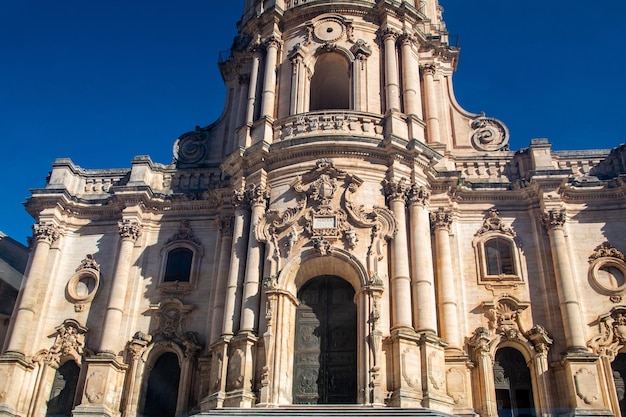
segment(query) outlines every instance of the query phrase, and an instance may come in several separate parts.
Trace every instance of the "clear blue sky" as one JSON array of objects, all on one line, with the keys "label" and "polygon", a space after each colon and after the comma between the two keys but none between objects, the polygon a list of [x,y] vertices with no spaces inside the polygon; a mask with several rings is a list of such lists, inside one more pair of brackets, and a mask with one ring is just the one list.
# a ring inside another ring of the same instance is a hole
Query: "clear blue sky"
[{"label": "clear blue sky", "polygon": [[[224,104],[224,89],[217,67],[218,52],[229,49],[243,6],[243,1],[187,0],[57,0],[6,0],[0,3],[0,134],[2,146],[0,230],[24,243],[33,221],[22,206],[31,188],[43,187],[54,158],[68,157],[84,168],[127,168],[135,155],[150,155],[155,162],[169,163],[175,138],[199,125],[206,126],[218,118]],[[455,81],[457,100],[470,112],[483,111],[502,120],[510,129],[512,150],[528,146],[531,138],[547,137],[556,149],[612,148],[626,141],[624,130],[626,86],[626,35],[623,24],[626,7],[624,0],[552,0],[530,2],[519,0],[441,0],[449,32],[460,36],[461,58]]]}]

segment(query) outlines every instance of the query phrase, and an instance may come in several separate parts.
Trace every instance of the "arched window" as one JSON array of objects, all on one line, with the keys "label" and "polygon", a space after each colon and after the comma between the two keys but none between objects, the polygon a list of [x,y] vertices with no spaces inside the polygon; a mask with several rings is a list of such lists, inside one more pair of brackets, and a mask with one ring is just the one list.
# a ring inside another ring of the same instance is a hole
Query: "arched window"
[{"label": "arched window", "polygon": [[496,398],[498,413],[498,417],[531,417],[536,415],[534,405],[531,376],[525,360],[523,356],[518,350],[508,347],[498,349],[495,356],[494,371],[494,378],[496,393]]},{"label": "arched window", "polygon": [[510,240],[498,237],[496,237],[485,241],[484,246],[485,260],[487,275],[516,275],[514,261],[513,245]]},{"label": "arched window", "polygon": [[57,369],[55,375],[49,399],[46,416],[71,416],[74,406],[74,402],[80,370],[78,366],[73,360],[69,360]]},{"label": "arched window", "polygon": [[167,260],[163,282],[189,282],[191,273],[193,257],[193,251],[187,248],[180,247],[172,250],[167,254]]},{"label": "arched window", "polygon": [[147,417],[174,417],[176,414],[177,401],[180,375],[180,367],[178,361],[178,356],[172,352],[167,352],[159,356],[149,374],[146,391],[143,415]]},{"label": "arched window", "polygon": [[351,80],[349,64],[346,58],[337,52],[327,52],[320,55],[315,64],[314,73],[311,79],[310,88],[310,111],[337,109],[350,109],[351,103],[350,97],[351,89]]}]

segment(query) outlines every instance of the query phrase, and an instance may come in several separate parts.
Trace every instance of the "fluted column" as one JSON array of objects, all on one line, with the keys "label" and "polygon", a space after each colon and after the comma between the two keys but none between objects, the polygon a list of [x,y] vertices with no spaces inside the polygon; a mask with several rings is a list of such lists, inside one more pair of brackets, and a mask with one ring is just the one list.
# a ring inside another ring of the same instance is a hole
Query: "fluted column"
[{"label": "fluted column", "polygon": [[426,118],[428,136],[428,143],[438,142],[442,142],[439,123],[439,115],[437,95],[435,86],[434,77],[436,70],[435,65],[429,65],[424,67],[423,68],[423,75],[426,92],[425,100]]},{"label": "fluted column", "polygon": [[381,33],[384,41],[385,57],[385,83],[386,93],[387,109],[399,111],[400,109],[399,86],[399,76],[396,49],[396,41],[398,34],[394,30],[387,29]]},{"label": "fluted column", "polygon": [[290,115],[298,114],[304,111],[305,71],[306,73],[303,63],[303,57],[300,44],[298,44],[289,56],[292,66],[291,88],[290,107]]},{"label": "fluted column", "polygon": [[239,96],[237,105],[236,124],[236,129],[241,128],[246,121],[247,114],[246,113],[247,103],[248,93],[249,95],[250,75],[248,74],[243,74],[238,77],[239,87]]},{"label": "fluted column", "polygon": [[213,311],[211,319],[210,335],[210,344],[215,343],[221,334],[224,315],[226,285],[228,278],[228,274],[231,257],[233,234],[234,219],[229,216],[219,219],[220,235],[221,238],[217,281],[214,292],[213,299]]},{"label": "fluted column", "polygon": [[135,221],[126,219],[118,223],[119,232],[121,239],[121,243],[116,266],[114,273],[103,325],[103,332],[99,351],[104,352],[117,354],[122,348],[122,340],[124,336],[120,332],[124,308],[126,301],[126,295],[130,269],[132,264],[132,255],[135,243],[141,233],[140,225]]},{"label": "fluted column", "polygon": [[408,34],[403,34],[400,38],[402,58],[403,84],[404,110],[405,114],[412,114],[422,118],[422,107],[420,89],[420,83],[419,74],[415,71],[419,67],[412,53],[412,46],[414,41],[414,37]]},{"label": "fluted column", "polygon": [[44,275],[50,250],[52,243],[59,238],[59,232],[57,226],[51,223],[40,223],[33,225],[33,237],[35,241],[29,272],[22,284],[20,296],[17,302],[17,308],[15,311],[12,325],[7,340],[6,351],[24,353],[29,334],[33,327],[32,324],[34,316],[39,312],[40,303],[39,296],[45,292],[46,282]]},{"label": "fluted column", "polygon": [[568,351],[587,351],[584,335],[583,324],[581,317],[581,309],[576,292],[574,275],[571,269],[571,262],[566,241],[564,229],[564,225],[566,221],[566,215],[565,210],[553,209],[544,214],[542,222],[547,231],[549,237],[559,299],[559,303],[564,326],[565,337]]},{"label": "fluted column", "polygon": [[262,100],[262,106],[261,117],[274,117],[275,96],[276,82],[276,69],[278,49],[280,44],[279,40],[273,37],[267,41],[265,67]]},{"label": "fluted column", "polygon": [[256,226],[265,213],[269,196],[269,192],[259,186],[251,186],[247,191],[248,198],[251,206],[251,216],[248,243],[248,248],[245,279],[242,302],[242,311],[240,327],[240,332],[256,333],[258,324],[258,317],[260,301],[260,283],[262,263],[261,260],[261,244],[256,238]]},{"label": "fluted column", "polygon": [[231,336],[235,334],[239,323],[241,299],[238,293],[238,289],[242,282],[247,244],[247,240],[245,237],[245,230],[249,220],[249,205],[244,190],[234,192],[233,203],[235,208],[234,213],[234,223],[233,228],[231,257],[228,274],[224,307],[224,314],[222,326],[222,336]]},{"label": "fluted column", "polygon": [[439,210],[431,214],[431,220],[434,229],[436,248],[436,266],[438,282],[439,300],[438,304],[441,323],[441,336],[445,342],[449,343],[450,347],[456,348],[460,347],[458,308],[456,295],[457,289],[452,264],[452,257],[451,253],[449,232],[452,221],[452,214],[441,207]]},{"label": "fluted column", "polygon": [[430,219],[428,209],[429,191],[424,187],[413,184],[408,194],[411,230],[412,266],[413,277],[414,315],[415,328],[419,332],[429,332],[437,334],[437,316],[434,273],[432,258],[432,252],[430,226]]},{"label": "fluted column", "polygon": [[392,264],[393,266],[391,284],[392,306],[392,329],[407,328],[412,329],[411,296],[411,285],[409,261],[405,207],[407,184],[402,180],[398,181],[387,181],[385,184],[385,189],[391,210],[395,218],[397,225],[397,231],[392,241]]}]

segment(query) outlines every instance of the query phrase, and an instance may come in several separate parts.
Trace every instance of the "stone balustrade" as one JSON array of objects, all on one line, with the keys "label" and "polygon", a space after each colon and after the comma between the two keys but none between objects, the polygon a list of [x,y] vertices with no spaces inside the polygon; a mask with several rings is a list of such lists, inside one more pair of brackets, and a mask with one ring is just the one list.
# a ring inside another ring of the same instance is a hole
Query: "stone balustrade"
[{"label": "stone balustrade", "polygon": [[274,129],[274,141],[280,141],[316,135],[333,135],[365,137],[383,140],[383,117],[372,114],[348,111],[326,111],[324,112],[315,112],[305,113],[289,117],[276,122]]}]

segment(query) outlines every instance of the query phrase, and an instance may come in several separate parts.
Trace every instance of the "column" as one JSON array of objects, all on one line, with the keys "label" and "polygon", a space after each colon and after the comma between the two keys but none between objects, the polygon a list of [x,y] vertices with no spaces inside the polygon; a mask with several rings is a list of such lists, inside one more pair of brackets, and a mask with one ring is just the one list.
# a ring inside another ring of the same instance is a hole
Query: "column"
[{"label": "column", "polygon": [[278,49],[280,44],[279,40],[273,37],[271,37],[267,42],[267,46],[263,89],[262,100],[262,107],[261,116],[273,118],[274,115],[276,80],[276,69]]},{"label": "column", "polygon": [[493,357],[490,352],[489,346],[490,342],[489,332],[486,328],[482,327],[476,330],[471,338],[468,342],[473,351],[473,360],[475,364],[474,375],[474,383],[472,384],[477,392],[475,403],[476,412],[483,417],[497,417],[498,415],[495,393],[495,386],[493,368]]},{"label": "column", "polygon": [[297,44],[293,49],[289,56],[292,66],[291,89],[290,106],[290,110],[289,114],[292,115],[300,113],[304,111],[305,72],[306,73],[303,63],[303,59],[302,48],[300,44]]},{"label": "column", "polygon": [[239,94],[237,106],[236,125],[237,130],[242,127],[242,125],[246,123],[247,113],[247,96],[249,93],[250,77],[249,73],[240,75],[238,80],[239,84]]},{"label": "column", "polygon": [[262,265],[261,258],[261,243],[257,240],[255,231],[258,223],[265,212],[269,196],[269,192],[260,186],[252,185],[247,191],[247,195],[251,205],[251,216],[248,243],[247,261],[245,275],[245,281],[243,289],[242,308],[240,328],[240,332],[257,334],[258,318],[260,306],[260,281]]},{"label": "column", "polygon": [[224,315],[225,298],[229,267],[231,260],[231,253],[232,249],[234,218],[228,216],[218,220],[220,229],[220,249],[217,281],[214,292],[213,309],[210,328],[210,345],[216,342],[221,334]]},{"label": "column", "polygon": [[441,338],[453,348],[460,348],[459,325],[458,309],[456,295],[457,289],[452,266],[452,257],[451,253],[449,232],[452,221],[452,215],[442,207],[437,211],[431,214],[431,221],[433,225],[435,235],[436,251],[436,266],[438,282],[439,298],[438,304],[441,324]]},{"label": "column", "polygon": [[559,303],[564,326],[565,337],[568,351],[576,351],[585,352],[587,351],[583,328],[583,323],[581,319],[581,310],[575,288],[575,278],[571,268],[571,263],[565,236],[564,227],[566,216],[565,210],[553,209],[544,214],[542,222],[546,229],[549,237],[554,268],[559,299]]},{"label": "column", "polygon": [[437,95],[435,87],[434,76],[436,69],[434,65],[429,65],[424,67],[423,68],[423,75],[426,92],[425,101],[426,115],[426,119],[428,135],[428,143],[442,142],[439,123],[439,116]]},{"label": "column", "polygon": [[430,219],[428,209],[428,201],[431,195],[425,187],[413,184],[408,194],[411,230],[412,266],[413,277],[414,315],[415,328],[419,332],[425,332],[437,334],[437,317],[434,272],[432,260],[432,255],[430,225]]},{"label": "column", "polygon": [[391,285],[392,307],[392,330],[403,328],[412,330],[411,295],[411,284],[410,275],[405,208],[406,190],[406,183],[402,180],[398,181],[387,181],[385,184],[385,189],[391,210],[397,223],[397,232],[392,241],[392,274]]},{"label": "column", "polygon": [[398,68],[395,43],[398,35],[396,32],[390,29],[385,29],[382,34],[384,42],[385,56],[385,81],[387,109],[389,111],[393,110],[400,111],[399,85]]},{"label": "column", "polygon": [[261,52],[257,46],[253,51],[252,63],[252,67],[250,77],[249,87],[248,94],[248,104],[246,112],[246,124],[252,124],[254,121],[254,112],[256,100],[256,93],[259,74],[259,69],[260,61],[262,56]]},{"label": "column", "polygon": [[228,274],[224,307],[224,316],[222,326],[222,336],[231,336],[236,333],[240,315],[240,307],[241,301],[238,289],[243,278],[243,267],[245,264],[245,256],[247,245],[247,239],[244,238],[245,234],[245,229],[248,222],[248,202],[243,191],[236,191],[233,199],[233,203],[235,207],[232,243],[231,257]]},{"label": "column", "polygon": [[117,224],[118,225],[121,242],[118,258],[113,278],[103,325],[103,332],[100,347],[100,352],[112,353],[116,355],[121,351],[124,335],[120,334],[123,313],[126,302],[126,296],[129,277],[129,273],[132,263],[132,256],[135,243],[141,233],[140,225],[136,221],[125,219]]},{"label": "column", "polygon": [[7,352],[12,352],[25,353],[27,343],[29,334],[33,329],[33,319],[39,311],[41,301],[39,299],[40,295],[45,292],[48,280],[44,279],[44,273],[46,269],[49,254],[52,243],[58,239],[60,234],[57,226],[51,223],[45,223],[41,222],[33,225],[33,237],[36,243],[34,247],[30,266],[28,274],[22,283],[21,290],[10,331],[7,336],[7,341],[5,345]]},{"label": "column", "polygon": [[412,50],[412,46],[414,41],[414,37],[408,34],[404,34],[400,37],[402,58],[403,84],[404,110],[406,114],[412,115],[416,115],[421,118],[422,116],[422,107],[420,89],[420,82],[419,75],[415,70],[420,67],[413,57]]}]

